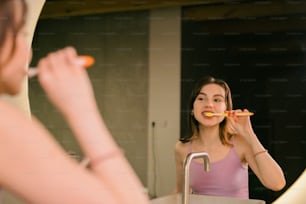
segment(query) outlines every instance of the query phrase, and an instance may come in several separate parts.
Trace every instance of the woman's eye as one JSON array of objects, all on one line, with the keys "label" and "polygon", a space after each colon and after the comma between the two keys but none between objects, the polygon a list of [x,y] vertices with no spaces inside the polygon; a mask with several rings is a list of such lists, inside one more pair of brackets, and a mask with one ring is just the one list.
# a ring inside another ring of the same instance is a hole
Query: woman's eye
[{"label": "woman's eye", "polygon": [[222,102],[222,100],[218,98],[214,99],[214,101],[220,103],[218,102]]}]

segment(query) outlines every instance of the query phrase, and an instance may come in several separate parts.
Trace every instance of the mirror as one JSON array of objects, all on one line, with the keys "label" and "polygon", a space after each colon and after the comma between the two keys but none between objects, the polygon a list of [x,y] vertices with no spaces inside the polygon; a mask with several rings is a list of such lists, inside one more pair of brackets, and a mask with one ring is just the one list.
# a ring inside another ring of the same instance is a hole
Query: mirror
[{"label": "mirror", "polygon": [[[95,13],[78,15],[76,6],[86,9],[86,1],[75,5],[63,4],[73,8],[69,10],[60,9],[55,2],[47,1],[38,23],[33,42],[33,65],[41,57],[50,51],[70,45],[76,46],[80,54],[93,55],[96,59],[96,63],[88,72],[93,82],[100,110],[116,140],[125,151],[126,155],[145,186],[149,187],[150,196],[154,197],[169,193],[175,186],[175,174],[173,154],[173,146],[178,137],[187,131],[184,127],[186,115],[185,104],[190,92],[190,88],[196,77],[205,73],[211,73],[228,81],[234,94],[234,107],[249,107],[257,112],[254,118],[255,130],[263,143],[284,169],[289,185],[296,179],[305,167],[305,145],[305,140],[302,135],[305,131],[305,93],[304,50],[305,33],[303,12],[298,4],[284,13],[284,9],[274,9],[283,7],[285,3],[274,5],[273,9],[255,9],[253,3],[207,5],[191,7],[185,7],[181,10],[176,7],[155,6],[151,3],[151,8],[159,8],[153,11],[138,9],[133,12],[130,6],[126,11],[122,5],[116,12],[98,11],[98,8],[111,8],[106,5],[88,3]],[[29,83],[29,93],[32,113],[45,123],[65,149],[82,157],[81,151],[64,122],[59,115],[47,101],[36,80],[32,79]],[[255,178],[251,175],[254,187],[251,195],[258,199],[272,200],[280,194],[274,194],[263,189]],[[58,11],[66,10],[68,15],[48,18],[45,12],[52,12],[47,8],[52,7]],[[268,60],[271,54],[274,62]],[[259,29],[255,35],[253,28]],[[201,48],[198,54],[195,48]],[[254,18],[246,18],[252,14]]]}]

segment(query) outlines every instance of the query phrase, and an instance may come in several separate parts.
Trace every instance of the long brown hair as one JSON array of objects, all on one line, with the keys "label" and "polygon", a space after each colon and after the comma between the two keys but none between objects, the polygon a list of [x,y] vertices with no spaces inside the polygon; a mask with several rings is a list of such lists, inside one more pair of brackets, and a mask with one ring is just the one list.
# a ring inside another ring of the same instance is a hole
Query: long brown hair
[{"label": "long brown hair", "polygon": [[[21,28],[24,26],[26,19],[27,12],[27,8],[25,0],[0,0],[0,52],[3,52],[3,46],[8,32],[12,32],[13,36],[13,39],[17,39],[16,38],[16,36]],[[16,20],[16,4],[19,3],[21,7],[21,20],[19,21]],[[9,56],[13,54],[15,50],[16,44],[15,40],[13,42],[13,47]]]},{"label": "long brown hair", "polygon": [[[191,135],[185,136],[187,137],[180,138],[180,141],[184,143],[188,142],[194,137],[198,136],[199,134],[199,124],[192,113],[193,107],[194,102],[199,94],[203,86],[204,86],[208,84],[216,84],[222,87],[225,91],[225,96],[226,110],[232,110],[233,107],[232,102],[232,98],[230,89],[228,85],[224,80],[215,78],[210,76],[206,76],[197,81],[191,93],[188,105],[188,117],[189,128],[191,129]],[[220,123],[219,127],[220,131],[219,132],[219,136],[222,143],[223,144],[230,144],[229,140],[231,136],[231,135],[227,130],[227,120],[226,118]]]}]

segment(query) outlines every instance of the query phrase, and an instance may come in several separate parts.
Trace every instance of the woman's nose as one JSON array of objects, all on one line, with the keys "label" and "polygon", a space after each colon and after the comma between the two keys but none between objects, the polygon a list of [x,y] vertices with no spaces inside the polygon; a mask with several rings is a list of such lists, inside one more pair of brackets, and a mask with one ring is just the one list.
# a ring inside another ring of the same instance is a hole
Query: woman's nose
[{"label": "woman's nose", "polygon": [[208,99],[204,100],[204,106],[207,107],[211,107],[212,105],[212,101]]}]

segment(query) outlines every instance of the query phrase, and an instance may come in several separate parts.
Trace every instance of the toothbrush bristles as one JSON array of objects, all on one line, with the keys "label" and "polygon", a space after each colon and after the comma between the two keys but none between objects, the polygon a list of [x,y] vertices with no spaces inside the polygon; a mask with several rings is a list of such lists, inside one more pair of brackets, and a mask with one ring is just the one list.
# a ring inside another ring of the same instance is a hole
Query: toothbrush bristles
[{"label": "toothbrush bristles", "polygon": [[[209,112],[205,112],[204,115],[208,117],[221,116],[228,117],[229,114],[227,113],[217,113]],[[233,113],[237,116],[251,116],[255,114],[252,112],[236,112],[238,113]]]}]

